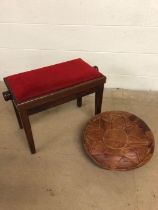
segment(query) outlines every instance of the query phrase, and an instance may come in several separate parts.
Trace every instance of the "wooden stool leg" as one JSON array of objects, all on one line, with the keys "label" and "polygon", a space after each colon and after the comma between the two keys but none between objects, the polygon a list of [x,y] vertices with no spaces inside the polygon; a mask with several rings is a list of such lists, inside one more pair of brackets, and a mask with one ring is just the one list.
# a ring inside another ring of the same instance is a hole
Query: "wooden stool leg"
[{"label": "wooden stool leg", "polygon": [[80,107],[82,106],[82,97],[78,97],[77,100],[77,106]]},{"label": "wooden stool leg", "polygon": [[20,115],[13,101],[12,102],[15,112],[17,119],[20,129],[24,128],[23,127]]},{"label": "wooden stool leg", "polygon": [[98,87],[95,93],[95,114],[97,114],[101,113],[102,101],[104,86],[105,85]]},{"label": "wooden stool leg", "polygon": [[36,153],[36,151],[33,138],[32,131],[29,118],[27,111],[22,111],[20,112],[21,118],[25,132],[27,139],[30,149],[30,150],[32,154]]}]

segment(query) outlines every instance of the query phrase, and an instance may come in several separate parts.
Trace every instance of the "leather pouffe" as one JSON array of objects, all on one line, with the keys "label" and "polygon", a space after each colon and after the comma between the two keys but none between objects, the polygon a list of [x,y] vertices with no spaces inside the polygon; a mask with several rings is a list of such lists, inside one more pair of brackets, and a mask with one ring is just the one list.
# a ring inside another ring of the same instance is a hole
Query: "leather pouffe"
[{"label": "leather pouffe", "polygon": [[121,170],[123,171],[132,169],[137,168],[145,164],[151,158],[154,151],[154,137],[151,131],[147,125],[139,118],[131,113],[119,111],[111,111],[109,112],[105,112],[97,115],[90,120],[87,125],[84,132],[84,147],[89,156],[101,167],[105,169],[114,170]]}]

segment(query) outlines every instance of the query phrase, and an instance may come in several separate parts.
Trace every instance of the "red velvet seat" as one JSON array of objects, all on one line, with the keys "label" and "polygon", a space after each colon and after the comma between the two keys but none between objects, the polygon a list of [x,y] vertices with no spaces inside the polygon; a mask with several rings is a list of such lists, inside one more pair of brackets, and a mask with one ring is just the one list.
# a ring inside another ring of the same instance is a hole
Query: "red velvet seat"
[{"label": "red velvet seat", "polygon": [[79,58],[80,59],[76,59],[69,61],[41,68],[25,72],[9,76],[5,78],[4,78],[6,83],[7,83],[11,90],[14,96],[17,103],[21,103],[28,100],[50,93],[81,83],[98,78],[103,76],[102,74],[98,72],[95,68],[91,66],[81,59]]}]

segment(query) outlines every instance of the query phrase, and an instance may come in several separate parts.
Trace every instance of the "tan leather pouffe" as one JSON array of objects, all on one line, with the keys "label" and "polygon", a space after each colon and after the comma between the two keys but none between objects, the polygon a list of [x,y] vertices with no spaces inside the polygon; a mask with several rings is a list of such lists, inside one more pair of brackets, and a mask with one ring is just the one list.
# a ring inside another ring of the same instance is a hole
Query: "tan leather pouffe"
[{"label": "tan leather pouffe", "polygon": [[89,156],[100,166],[105,169],[114,170],[121,170],[123,171],[133,169],[141,166],[145,164],[151,158],[154,151],[154,138],[152,133],[148,126],[139,118],[131,113],[119,111],[112,111],[108,112],[105,112],[97,115],[91,119],[88,123],[84,132],[84,147]]}]

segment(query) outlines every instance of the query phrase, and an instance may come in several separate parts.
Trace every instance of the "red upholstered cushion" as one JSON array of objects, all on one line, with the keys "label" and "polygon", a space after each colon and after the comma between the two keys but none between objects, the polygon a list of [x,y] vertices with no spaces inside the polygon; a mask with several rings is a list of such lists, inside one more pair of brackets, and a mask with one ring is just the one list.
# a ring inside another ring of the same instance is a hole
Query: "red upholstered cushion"
[{"label": "red upholstered cushion", "polygon": [[100,73],[94,68],[81,59],[77,59],[69,61],[37,69],[21,73],[9,76],[5,78],[4,79],[11,90],[17,102],[20,103],[30,99],[36,98],[36,97],[45,95],[46,94],[54,92],[58,90],[66,88],[86,81],[95,79],[99,77],[104,76]]}]

